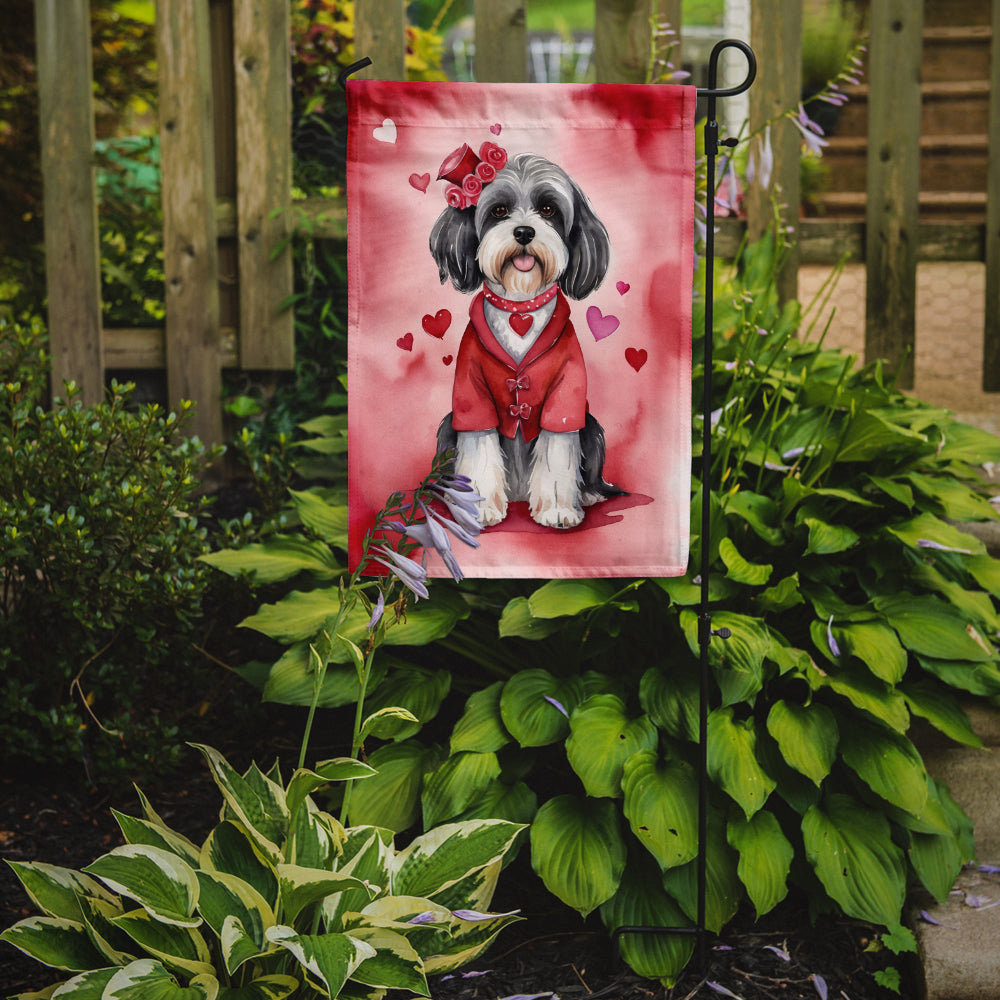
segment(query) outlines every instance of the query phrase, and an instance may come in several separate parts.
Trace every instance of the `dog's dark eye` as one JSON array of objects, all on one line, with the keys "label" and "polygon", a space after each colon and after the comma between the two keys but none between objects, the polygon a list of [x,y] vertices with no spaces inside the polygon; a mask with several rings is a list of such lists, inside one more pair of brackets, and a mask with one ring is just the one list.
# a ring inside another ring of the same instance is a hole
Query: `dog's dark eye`
[{"label": "dog's dark eye", "polygon": [[502,205],[496,205],[491,210],[490,215],[497,219],[504,219],[508,214],[508,210],[506,206]]},{"label": "dog's dark eye", "polygon": [[548,218],[554,214],[555,208],[550,204],[542,204],[538,209],[539,214],[543,217]]}]

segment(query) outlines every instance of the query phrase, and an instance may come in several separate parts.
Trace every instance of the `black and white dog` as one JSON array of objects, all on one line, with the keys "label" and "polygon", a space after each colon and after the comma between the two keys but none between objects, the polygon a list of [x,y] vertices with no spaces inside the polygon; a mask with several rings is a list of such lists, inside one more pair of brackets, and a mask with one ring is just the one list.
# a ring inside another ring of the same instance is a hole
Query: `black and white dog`
[{"label": "black and white dog", "polygon": [[[493,143],[484,143],[478,159],[467,146],[448,157],[439,176],[457,184],[447,192],[448,204],[430,233],[430,250],[439,268],[441,283],[449,281],[462,293],[478,293],[457,357],[452,410],[438,428],[438,451],[456,448],[456,472],[467,476],[480,496],[479,519],[483,525],[497,524],[505,518],[510,501],[528,500],[531,517],[544,527],[571,528],[581,523],[585,506],[626,492],[604,481],[605,438],[603,430],[587,407],[587,375],[565,297],[582,300],[601,284],[609,266],[610,246],[607,232],[582,190],[562,168],[538,155],[523,152],[510,157]],[[491,162],[496,170],[475,167]]]}]

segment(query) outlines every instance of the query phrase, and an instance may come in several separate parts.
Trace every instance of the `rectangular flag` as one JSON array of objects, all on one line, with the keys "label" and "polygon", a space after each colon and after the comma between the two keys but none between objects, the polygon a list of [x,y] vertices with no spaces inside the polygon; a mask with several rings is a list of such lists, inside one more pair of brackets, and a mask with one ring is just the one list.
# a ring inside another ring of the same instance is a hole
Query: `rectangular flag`
[{"label": "rectangular flag", "polygon": [[[416,487],[440,450],[455,449],[456,473],[468,476],[479,496],[480,546],[454,552],[466,576],[529,578],[672,576],[687,572],[691,479],[691,324],[694,193],[694,88],[671,86],[408,83],[350,80],[347,85],[349,120],[347,183],[349,296],[349,514],[351,567],[358,565],[364,537],[391,493]],[[431,552],[427,573],[445,576],[447,568]]]}]

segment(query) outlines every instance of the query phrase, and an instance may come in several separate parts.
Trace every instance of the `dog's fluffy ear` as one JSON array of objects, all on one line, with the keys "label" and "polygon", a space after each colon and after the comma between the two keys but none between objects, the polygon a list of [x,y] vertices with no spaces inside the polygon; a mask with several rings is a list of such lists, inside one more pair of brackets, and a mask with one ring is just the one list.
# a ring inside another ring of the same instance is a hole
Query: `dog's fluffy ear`
[{"label": "dog's fluffy ear", "polygon": [[582,299],[599,286],[606,275],[610,260],[610,241],[606,228],[594,211],[585,193],[573,182],[574,208],[574,221],[566,240],[569,258],[566,270],[559,280],[564,293],[572,299]]},{"label": "dog's fluffy ear", "polygon": [[449,279],[456,289],[464,294],[476,291],[482,282],[482,275],[476,258],[478,243],[475,230],[475,208],[460,209],[448,207],[440,215],[431,232],[429,242],[430,250],[439,268],[440,280],[443,285]]}]

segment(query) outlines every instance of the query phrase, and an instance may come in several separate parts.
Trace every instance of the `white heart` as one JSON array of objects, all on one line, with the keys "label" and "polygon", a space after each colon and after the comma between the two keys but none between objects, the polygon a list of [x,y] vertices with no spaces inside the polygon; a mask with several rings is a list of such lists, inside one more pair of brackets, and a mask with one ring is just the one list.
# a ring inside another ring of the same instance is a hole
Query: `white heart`
[{"label": "white heart", "polygon": [[373,136],[377,141],[391,143],[395,143],[397,135],[396,125],[392,119],[386,117],[381,125],[373,130]]}]

